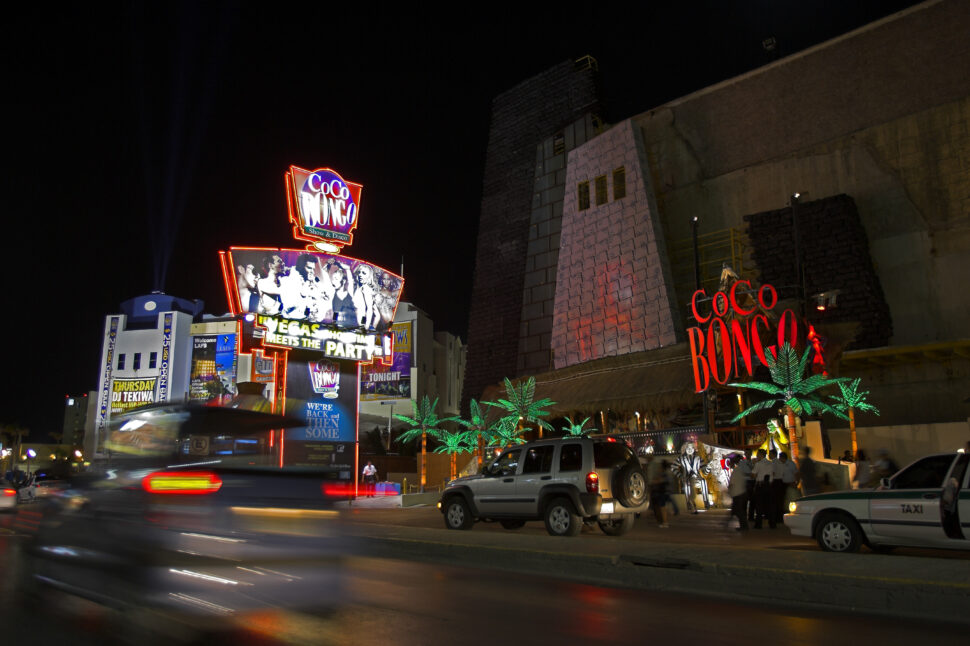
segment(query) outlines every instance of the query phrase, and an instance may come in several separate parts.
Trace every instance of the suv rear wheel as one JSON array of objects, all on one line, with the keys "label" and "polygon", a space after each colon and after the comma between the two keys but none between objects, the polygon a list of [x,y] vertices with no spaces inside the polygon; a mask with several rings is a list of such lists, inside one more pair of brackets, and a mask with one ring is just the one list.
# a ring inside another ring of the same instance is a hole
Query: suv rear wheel
[{"label": "suv rear wheel", "polygon": [[627,514],[620,517],[615,517],[611,519],[598,521],[599,526],[603,533],[612,536],[620,536],[625,534],[631,530],[634,524],[635,520],[634,514]]},{"label": "suv rear wheel", "polygon": [[582,526],[582,519],[574,510],[573,506],[569,499],[564,496],[552,499],[546,507],[544,517],[546,528],[549,534],[555,536],[575,536],[580,533]]},{"label": "suv rear wheel", "polygon": [[615,479],[614,492],[618,500],[626,507],[637,507],[645,502],[647,493],[646,480],[642,468],[637,464],[628,464],[617,472]]},{"label": "suv rear wheel", "polygon": [[471,528],[473,521],[469,508],[463,499],[457,496],[448,499],[445,504],[444,515],[445,524],[448,529],[461,530],[466,530]]}]

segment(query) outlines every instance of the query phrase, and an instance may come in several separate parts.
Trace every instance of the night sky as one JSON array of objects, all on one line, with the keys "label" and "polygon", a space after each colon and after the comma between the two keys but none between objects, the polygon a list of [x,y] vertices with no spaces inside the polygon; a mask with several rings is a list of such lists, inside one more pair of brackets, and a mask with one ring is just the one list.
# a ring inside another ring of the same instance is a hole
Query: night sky
[{"label": "night sky", "polygon": [[[228,312],[217,255],[232,245],[298,247],[287,221],[283,174],[291,163],[306,168],[330,167],[364,186],[355,244],[344,252],[397,272],[404,258],[405,299],[428,312],[437,327],[466,338],[484,160],[492,98],[559,62],[589,54],[598,59],[610,123],[814,45],[916,3],[886,0],[721,0],[706,2],[637,3],[635,12],[624,5],[581,5],[583,13],[547,6],[547,17],[526,14],[522,3],[466,6],[409,4],[407,14],[375,5],[355,12],[329,3],[106,2],[17,8],[5,15],[3,34],[7,136],[4,249],[9,259],[2,332],[7,344],[0,422],[28,427],[33,441],[50,441],[46,432],[61,430],[64,396],[95,389],[104,316],[118,311],[121,301],[156,290],[205,302],[208,314]],[[761,42],[772,35],[778,45],[768,52]]]}]

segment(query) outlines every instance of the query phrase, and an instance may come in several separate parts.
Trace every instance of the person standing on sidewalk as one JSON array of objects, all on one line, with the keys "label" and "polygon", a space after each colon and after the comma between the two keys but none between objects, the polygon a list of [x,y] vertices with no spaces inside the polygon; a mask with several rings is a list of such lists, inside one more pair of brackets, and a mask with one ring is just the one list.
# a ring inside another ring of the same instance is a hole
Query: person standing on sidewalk
[{"label": "person standing on sidewalk", "polygon": [[771,490],[772,464],[767,457],[767,452],[763,449],[759,449],[757,462],[753,468],[755,479],[755,495],[757,500],[756,509],[755,529],[762,529],[764,518],[768,518],[770,528],[775,528],[774,516],[771,507]]},{"label": "person standing on sidewalk", "polygon": [[796,464],[790,460],[785,452],[781,452],[779,456],[779,460],[781,464],[782,476],[782,491],[779,502],[777,521],[782,524],[789,500],[797,497],[798,470]]},{"label": "person standing on sidewalk", "polygon": [[375,492],[376,483],[377,469],[369,459],[362,471],[362,477],[366,497],[373,497]]},{"label": "person standing on sidewalk", "polygon": [[654,457],[650,462],[648,466],[648,479],[650,490],[650,507],[654,514],[657,523],[659,527],[664,528],[669,527],[667,520],[667,511],[666,507],[668,495],[666,474],[667,468],[667,462],[662,459]]},{"label": "person standing on sidewalk", "polygon": [[735,455],[732,459],[730,465],[733,469],[729,483],[728,493],[732,498],[731,515],[737,517],[739,522],[738,532],[748,530],[747,515],[747,496],[749,475],[751,474],[751,468],[747,461],[740,455]]},{"label": "person standing on sidewalk", "polygon": [[750,457],[753,458],[748,463],[749,471],[747,475],[747,518],[750,523],[755,521],[756,508],[755,487],[755,477],[753,471],[754,465],[758,462],[757,452]]}]

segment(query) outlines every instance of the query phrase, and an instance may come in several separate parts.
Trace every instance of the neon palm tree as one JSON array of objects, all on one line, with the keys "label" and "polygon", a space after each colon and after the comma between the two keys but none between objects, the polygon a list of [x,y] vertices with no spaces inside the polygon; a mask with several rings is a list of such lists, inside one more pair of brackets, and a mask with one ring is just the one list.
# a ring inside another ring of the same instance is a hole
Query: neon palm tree
[{"label": "neon palm tree", "polygon": [[507,413],[499,421],[503,427],[501,432],[508,434],[513,431],[517,434],[522,432],[518,427],[520,423],[534,423],[540,427],[540,438],[542,429],[552,431],[554,427],[542,418],[549,415],[548,411],[542,410],[548,406],[556,403],[548,398],[535,401],[535,378],[531,376],[526,380],[515,386],[507,377],[504,381],[507,399],[500,399],[496,402],[486,402],[487,405],[503,409]]},{"label": "neon palm tree", "polygon": [[582,436],[599,430],[595,428],[585,429],[583,428],[590,418],[588,417],[578,424],[574,423],[570,416],[566,418],[568,424],[562,427],[562,431],[571,436]]},{"label": "neon palm tree", "polygon": [[855,421],[855,411],[867,412],[879,415],[879,410],[867,402],[869,391],[858,392],[858,387],[862,379],[857,378],[848,383],[839,383],[841,395],[829,395],[834,401],[834,407],[841,412],[847,413],[850,426],[850,433],[852,456],[856,460],[858,448]]},{"label": "neon palm tree", "polygon": [[434,451],[437,453],[448,453],[450,456],[450,480],[455,479],[457,468],[457,454],[462,453],[471,452],[476,447],[472,444],[473,432],[469,431],[443,431],[438,434],[438,439],[443,443]]},{"label": "neon palm tree", "polygon": [[[478,465],[480,468],[483,460],[483,448],[493,435],[492,426],[488,425],[487,420],[487,415],[483,413],[480,405],[473,397],[470,402],[470,417],[468,420],[460,419],[456,420],[468,429],[470,437],[469,442],[474,436]],[[488,405],[488,402],[482,402]]]},{"label": "neon palm tree", "polygon": [[497,421],[491,428],[492,434],[488,442],[488,446],[508,446],[514,444],[522,444],[527,441],[521,437],[522,430],[519,426],[519,418],[506,417]]},{"label": "neon palm tree", "polygon": [[412,400],[413,412],[413,417],[397,414],[393,414],[396,418],[409,424],[412,428],[398,437],[397,442],[408,442],[421,438],[421,467],[420,490],[423,494],[427,479],[427,436],[430,432],[433,437],[437,437],[441,431],[439,424],[446,421],[453,421],[454,417],[440,418],[436,414],[437,398],[432,403],[427,396],[424,396],[419,404],[416,400]]},{"label": "neon palm tree", "polygon": [[846,381],[848,378],[830,378],[821,373],[803,379],[811,348],[807,348],[800,359],[796,351],[789,343],[785,342],[778,351],[776,358],[769,350],[765,352],[770,373],[774,383],[750,382],[728,384],[733,387],[758,390],[773,396],[746,409],[733,418],[733,423],[752,413],[772,408],[780,403],[784,411],[787,426],[791,429],[790,444],[793,459],[798,458],[798,445],[795,430],[795,417],[804,414],[830,413],[844,419],[849,419],[846,415],[836,408],[820,399],[816,393],[819,389]]}]

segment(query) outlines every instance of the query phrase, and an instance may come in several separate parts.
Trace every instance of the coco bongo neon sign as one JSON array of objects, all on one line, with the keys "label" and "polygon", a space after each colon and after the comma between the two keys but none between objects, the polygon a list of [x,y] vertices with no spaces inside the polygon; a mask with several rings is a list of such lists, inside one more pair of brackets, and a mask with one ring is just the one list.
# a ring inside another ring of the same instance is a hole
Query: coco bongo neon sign
[{"label": "coco bongo neon sign", "polygon": [[[787,342],[795,348],[798,338],[798,318],[791,309],[786,309],[779,318],[776,331],[772,332],[772,325],[765,313],[773,309],[778,303],[778,294],[773,286],[766,284],[757,289],[757,307],[738,300],[739,293],[747,296],[754,293],[749,280],[737,280],[727,292],[718,290],[710,300],[703,289],[695,291],[691,300],[691,312],[699,325],[707,324],[706,335],[700,326],[687,329],[696,393],[705,392],[710,386],[712,381],[725,386],[730,379],[742,376],[742,370],[750,377],[759,363],[768,365],[766,350],[776,357],[777,348]],[[699,302],[711,300],[711,312],[704,316],[698,309]],[[810,339],[817,356],[816,363],[820,363],[821,345]],[[776,345],[765,346],[764,340],[776,340]],[[814,330],[809,325],[809,337],[814,336]],[[733,314],[729,320],[725,320],[729,313]],[[739,286],[748,288],[739,292]]]}]

